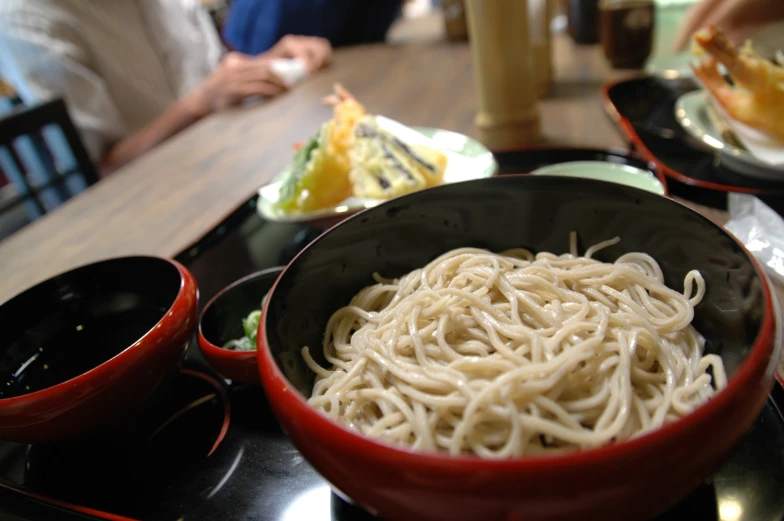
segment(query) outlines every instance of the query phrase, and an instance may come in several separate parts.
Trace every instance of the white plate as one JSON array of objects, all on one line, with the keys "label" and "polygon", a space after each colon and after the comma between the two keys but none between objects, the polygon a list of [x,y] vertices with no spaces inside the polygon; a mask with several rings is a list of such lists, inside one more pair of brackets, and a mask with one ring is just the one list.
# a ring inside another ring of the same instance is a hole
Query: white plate
[{"label": "white plate", "polygon": [[[405,142],[412,145],[420,145],[438,149],[447,154],[447,165],[442,183],[452,183],[488,177],[496,173],[498,166],[491,152],[483,145],[470,137],[451,131],[422,127],[411,128],[383,116],[376,116],[379,126],[400,138]],[[256,211],[266,220],[276,222],[301,223],[312,223],[332,220],[350,215],[364,209],[378,205],[387,200],[351,197],[343,201],[338,205],[312,212],[297,214],[291,214],[281,211],[275,206],[280,196],[280,189],[287,174],[288,168],[258,191],[259,197]]]},{"label": "white plate", "polygon": [[709,94],[705,91],[699,90],[684,94],[675,102],[675,117],[685,131],[701,142],[706,148],[717,151],[720,161],[728,168],[739,174],[762,180],[784,182],[784,166],[769,163],[756,157],[749,152],[725,142],[713,124],[708,113],[708,106]]}]

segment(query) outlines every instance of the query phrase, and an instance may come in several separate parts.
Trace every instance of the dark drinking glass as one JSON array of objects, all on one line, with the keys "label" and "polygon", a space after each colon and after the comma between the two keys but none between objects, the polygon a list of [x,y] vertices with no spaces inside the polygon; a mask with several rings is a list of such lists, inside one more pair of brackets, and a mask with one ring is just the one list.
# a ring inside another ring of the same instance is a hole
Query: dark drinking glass
[{"label": "dark drinking glass", "polygon": [[567,10],[568,26],[568,31],[573,40],[577,43],[582,44],[593,44],[599,42],[599,28],[598,5],[599,0],[568,0]]},{"label": "dark drinking glass", "polygon": [[599,5],[600,15],[600,33],[601,43],[606,57],[614,68],[641,68],[651,53],[653,41],[654,21],[654,0],[601,0]]}]

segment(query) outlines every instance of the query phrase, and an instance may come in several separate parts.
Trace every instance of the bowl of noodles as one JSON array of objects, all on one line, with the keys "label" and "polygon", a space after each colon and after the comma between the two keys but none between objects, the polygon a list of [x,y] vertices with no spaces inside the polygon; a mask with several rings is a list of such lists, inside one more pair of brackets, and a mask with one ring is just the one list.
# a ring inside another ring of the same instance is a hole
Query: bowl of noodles
[{"label": "bowl of noodles", "polygon": [[398,198],[346,220],[312,243],[285,269],[270,292],[262,313],[258,362],[262,384],[281,424],[306,459],[344,496],[384,519],[462,520],[647,519],[670,508],[712,474],[755,420],[771,388],[779,347],[773,298],[763,271],[742,245],[717,224],[674,200],[631,187],[587,179],[522,176],[508,176],[439,187]]}]

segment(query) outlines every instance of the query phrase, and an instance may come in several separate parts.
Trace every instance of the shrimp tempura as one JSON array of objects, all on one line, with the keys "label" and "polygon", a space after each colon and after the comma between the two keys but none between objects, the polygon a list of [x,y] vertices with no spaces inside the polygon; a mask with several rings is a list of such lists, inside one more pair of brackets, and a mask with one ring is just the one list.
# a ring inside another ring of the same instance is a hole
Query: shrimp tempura
[{"label": "shrimp tempura", "polygon": [[[732,118],[764,132],[784,143],[784,67],[779,66],[759,56],[748,41],[740,50],[736,49],[722,32],[713,25],[698,32],[695,36],[695,44],[709,54],[700,64],[693,67],[696,75]],[[725,66],[735,85],[730,85],[721,74],[718,68],[719,62]]]}]

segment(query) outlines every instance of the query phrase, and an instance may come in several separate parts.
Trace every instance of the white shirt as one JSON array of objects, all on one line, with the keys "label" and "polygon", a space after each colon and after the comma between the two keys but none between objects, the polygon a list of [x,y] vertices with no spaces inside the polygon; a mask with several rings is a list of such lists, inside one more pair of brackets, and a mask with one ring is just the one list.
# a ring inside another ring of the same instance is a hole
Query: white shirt
[{"label": "white shirt", "polygon": [[97,161],[113,143],[145,126],[162,113],[169,105],[199,84],[216,66],[223,52],[219,37],[208,15],[195,0],[0,0],[0,75],[7,79],[27,104],[63,96],[90,154]]}]

